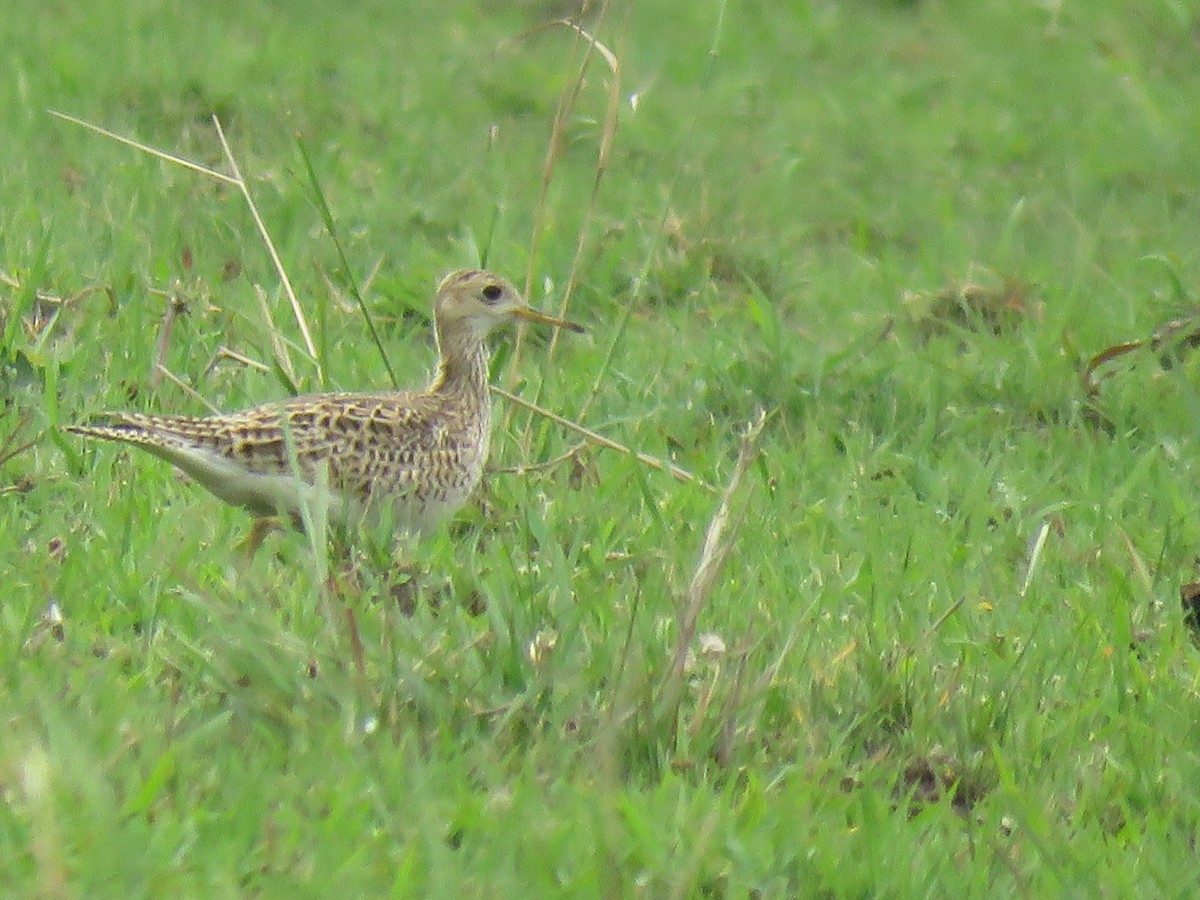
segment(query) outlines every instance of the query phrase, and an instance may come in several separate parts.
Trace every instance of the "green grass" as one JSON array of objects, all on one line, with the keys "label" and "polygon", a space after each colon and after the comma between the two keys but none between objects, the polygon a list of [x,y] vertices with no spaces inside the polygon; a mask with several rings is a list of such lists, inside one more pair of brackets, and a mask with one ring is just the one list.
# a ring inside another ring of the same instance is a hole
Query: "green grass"
[{"label": "green grass", "polygon": [[[417,553],[424,574],[411,616],[396,603],[386,543],[357,548],[352,569],[299,533],[274,534],[251,561],[235,549],[251,523],[146,455],[78,443],[54,428],[108,408],[203,413],[198,400],[150,372],[168,288],[187,299],[163,363],[218,408],[235,408],[284,396],[279,378],[214,356],[221,346],[269,364],[274,351],[254,291],[261,285],[280,330],[300,340],[274,270],[238,191],[49,117],[51,107],[215,167],[224,163],[208,116],[217,111],[310,318],[331,388],[384,388],[389,381],[328,235],[296,139],[302,142],[398,377],[419,383],[431,364],[427,300],[439,274],[480,260],[520,282],[526,272],[550,124],[576,64],[563,29],[496,46],[562,12],[552,4],[123,3],[23,4],[0,20],[6,65],[0,83],[0,269],[20,285],[0,285],[0,879],[5,895],[90,896],[746,896],[1187,895],[1198,889],[1188,865],[1200,833],[1200,660],[1180,611],[1180,585],[1200,579],[1200,359],[1184,347],[1170,360],[1144,349],[1106,365],[1091,397],[1079,378],[1089,356],[1193,311],[1200,263],[1200,78],[1196,3],[818,2],[803,4],[617,3],[594,29],[621,59],[621,121],[590,225],[571,311],[592,336],[562,339],[549,366],[544,340],[499,357],[497,379],[573,418],[601,379],[584,424],[723,486],[732,475],[739,435],[760,408],[773,411],[733,506],[731,558],[703,606],[679,708],[667,701],[682,607],[718,497],[603,449],[544,473],[491,476],[477,504]],[[592,192],[607,80],[599,62],[589,70],[548,195],[532,300],[557,306]],[[493,464],[535,463],[564,453],[576,437],[515,409],[495,434]],[[1020,306],[998,325],[937,295],[966,281],[1015,290]],[[293,351],[300,390],[320,389],[315,367]],[[34,290],[69,298],[94,285],[107,287],[58,309]],[[702,654],[700,636],[719,635],[726,652]]]}]

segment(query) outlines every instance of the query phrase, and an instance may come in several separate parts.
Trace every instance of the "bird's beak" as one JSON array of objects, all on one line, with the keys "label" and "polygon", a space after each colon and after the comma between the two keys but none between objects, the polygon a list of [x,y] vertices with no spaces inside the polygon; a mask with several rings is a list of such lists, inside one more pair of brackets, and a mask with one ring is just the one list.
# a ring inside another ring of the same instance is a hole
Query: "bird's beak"
[{"label": "bird's beak", "polygon": [[512,309],[512,314],[522,319],[529,321],[565,329],[578,333],[584,333],[586,329],[575,323],[554,317],[527,306],[518,306]]}]

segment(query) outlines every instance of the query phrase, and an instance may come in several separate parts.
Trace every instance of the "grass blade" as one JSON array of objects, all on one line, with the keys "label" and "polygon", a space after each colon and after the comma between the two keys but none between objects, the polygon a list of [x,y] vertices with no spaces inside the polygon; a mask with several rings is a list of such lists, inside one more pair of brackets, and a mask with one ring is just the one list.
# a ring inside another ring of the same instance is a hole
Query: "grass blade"
[{"label": "grass blade", "polygon": [[399,383],[368,308],[361,294],[335,225],[330,207],[322,190],[309,154],[303,141],[297,135],[296,144],[314,193],[323,222],[334,244],[341,265],[352,295],[356,301],[391,382],[394,388],[399,388]]}]

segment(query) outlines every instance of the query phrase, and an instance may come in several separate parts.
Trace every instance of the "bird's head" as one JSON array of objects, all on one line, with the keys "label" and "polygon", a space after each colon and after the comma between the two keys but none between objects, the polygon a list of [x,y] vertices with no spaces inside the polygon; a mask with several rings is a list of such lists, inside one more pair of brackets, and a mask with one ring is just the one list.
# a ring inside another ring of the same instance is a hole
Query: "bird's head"
[{"label": "bird's head", "polygon": [[549,325],[583,333],[583,328],[577,324],[548,315],[530,307],[517,289],[506,279],[482,270],[459,270],[448,275],[439,283],[435,304],[435,317],[440,335],[448,332],[467,333],[482,340],[496,327],[518,319]]}]

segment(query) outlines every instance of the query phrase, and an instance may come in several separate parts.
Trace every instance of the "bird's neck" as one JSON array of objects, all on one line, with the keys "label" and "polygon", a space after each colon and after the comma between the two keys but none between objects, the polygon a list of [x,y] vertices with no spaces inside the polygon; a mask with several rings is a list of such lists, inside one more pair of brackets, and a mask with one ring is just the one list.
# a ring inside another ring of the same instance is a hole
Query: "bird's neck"
[{"label": "bird's neck", "polygon": [[437,373],[429,390],[438,393],[470,394],[486,398],[489,384],[489,355],[485,342],[473,333],[447,333],[441,328],[437,328],[437,339],[440,358]]}]

